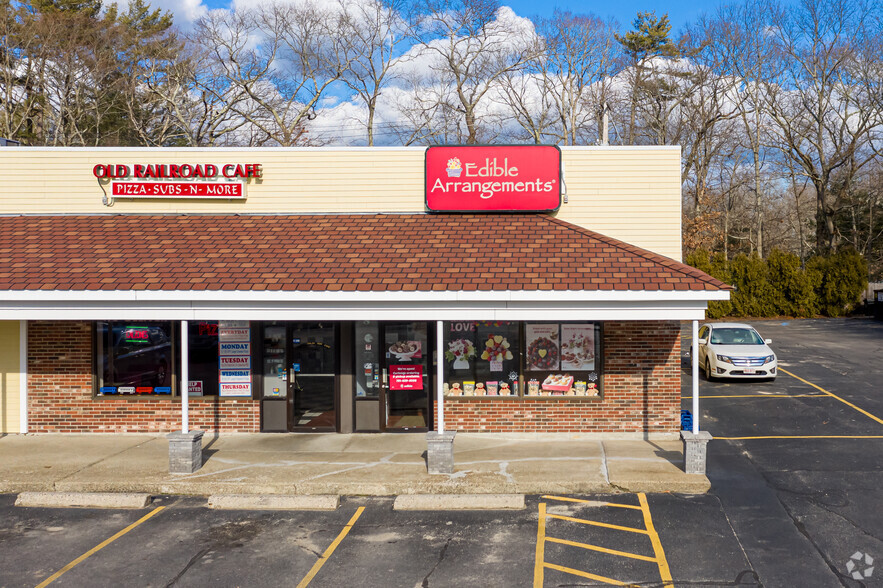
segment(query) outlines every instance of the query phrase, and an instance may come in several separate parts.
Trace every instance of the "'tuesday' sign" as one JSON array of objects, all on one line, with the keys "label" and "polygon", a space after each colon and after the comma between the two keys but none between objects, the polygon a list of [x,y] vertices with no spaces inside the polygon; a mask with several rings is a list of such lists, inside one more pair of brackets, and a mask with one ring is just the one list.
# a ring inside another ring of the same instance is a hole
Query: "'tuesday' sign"
[{"label": "'tuesday' sign", "polygon": [[425,159],[425,196],[428,209],[441,212],[544,212],[558,210],[561,198],[561,157],[559,147],[546,145],[513,145],[509,146],[439,146],[427,148]]}]

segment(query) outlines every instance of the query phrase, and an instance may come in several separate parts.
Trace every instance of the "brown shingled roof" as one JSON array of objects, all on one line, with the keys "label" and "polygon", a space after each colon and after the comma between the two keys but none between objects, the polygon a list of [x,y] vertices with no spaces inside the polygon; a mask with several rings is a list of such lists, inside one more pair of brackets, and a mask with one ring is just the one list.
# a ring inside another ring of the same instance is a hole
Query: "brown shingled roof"
[{"label": "brown shingled roof", "polygon": [[730,288],[697,269],[545,215],[476,215],[376,214],[372,215],[288,215],[282,216],[174,215],[21,216],[0,218],[0,290],[261,290],[336,291],[579,290],[715,291]]}]

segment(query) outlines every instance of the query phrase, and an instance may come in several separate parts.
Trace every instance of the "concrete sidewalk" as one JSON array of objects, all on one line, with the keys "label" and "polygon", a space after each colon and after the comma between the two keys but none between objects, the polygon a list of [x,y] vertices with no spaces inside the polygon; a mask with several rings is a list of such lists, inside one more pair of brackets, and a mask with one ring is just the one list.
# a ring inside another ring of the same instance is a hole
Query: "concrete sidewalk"
[{"label": "concrete sidewalk", "polygon": [[164,435],[41,434],[37,435],[8,435],[0,438],[0,494],[33,491],[92,492],[140,492],[181,495],[256,494],[307,495],[325,494],[354,495],[450,494],[663,492],[702,493],[710,489],[706,476],[684,474],[681,441],[601,440],[594,436],[574,434],[457,434],[455,441],[455,473],[428,475],[425,462],[426,438],[421,434],[206,434],[203,440],[203,467],[194,474],[168,474],[168,442]]}]

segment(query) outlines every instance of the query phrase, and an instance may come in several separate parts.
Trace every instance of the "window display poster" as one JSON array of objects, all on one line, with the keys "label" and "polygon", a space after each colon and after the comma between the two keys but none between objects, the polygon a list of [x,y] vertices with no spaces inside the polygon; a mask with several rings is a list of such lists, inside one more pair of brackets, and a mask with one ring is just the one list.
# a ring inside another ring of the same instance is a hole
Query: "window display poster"
[{"label": "window display poster", "polygon": [[527,369],[533,371],[558,370],[560,365],[559,334],[559,324],[533,324],[529,323],[524,326],[527,344],[526,359]]},{"label": "window display poster", "polygon": [[423,390],[423,365],[390,365],[390,390]]},{"label": "window display poster", "polygon": [[595,370],[595,351],[594,326],[591,322],[582,324],[561,324],[561,370],[590,371]]},{"label": "window display poster", "polygon": [[189,383],[188,390],[189,396],[203,396],[203,380],[190,380]]},{"label": "window display poster", "polygon": [[219,321],[218,325],[219,347],[219,395],[225,397],[248,397],[252,396],[251,383],[250,326],[247,321]]}]

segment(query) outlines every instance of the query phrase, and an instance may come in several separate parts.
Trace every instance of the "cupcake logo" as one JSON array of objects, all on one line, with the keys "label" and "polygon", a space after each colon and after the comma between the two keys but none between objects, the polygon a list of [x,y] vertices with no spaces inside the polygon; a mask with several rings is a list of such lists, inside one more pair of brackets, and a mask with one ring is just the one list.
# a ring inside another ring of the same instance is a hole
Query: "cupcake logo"
[{"label": "cupcake logo", "polygon": [[462,170],[462,164],[460,158],[455,157],[448,160],[446,166],[447,177],[460,177]]}]

